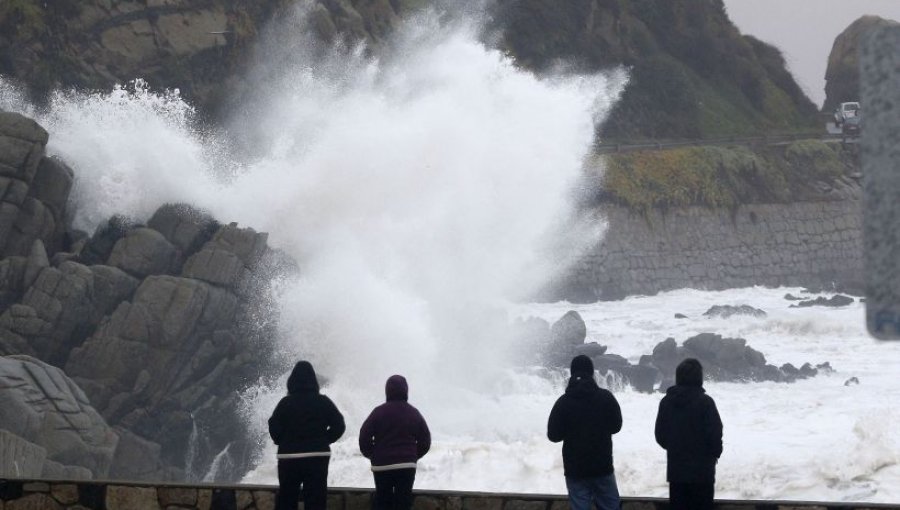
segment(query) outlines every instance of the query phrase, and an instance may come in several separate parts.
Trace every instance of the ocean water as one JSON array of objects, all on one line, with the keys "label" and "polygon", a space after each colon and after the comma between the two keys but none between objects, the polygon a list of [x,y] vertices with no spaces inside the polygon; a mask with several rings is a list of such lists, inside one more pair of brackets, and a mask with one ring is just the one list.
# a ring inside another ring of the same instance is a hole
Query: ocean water
[{"label": "ocean water", "polygon": [[[589,338],[634,361],[668,336],[683,340],[703,331],[744,338],[773,364],[830,361],[836,372],[793,383],[706,383],[706,390],[717,402],[724,424],[724,452],[717,469],[717,498],[895,502],[900,500],[900,436],[896,428],[900,398],[900,343],[878,342],[867,335],[863,325],[864,305],[857,302],[845,308],[790,308],[784,293],[800,294],[800,288],[749,288],[714,292],[684,289],[649,297],[633,297],[617,302],[577,305],[567,303],[511,305],[512,315],[541,317],[553,321],[572,308],[585,318]],[[416,485],[421,488],[546,493],[565,493],[560,446],[546,440],[546,419],[552,404],[565,387],[565,374],[548,374],[526,370],[507,370],[479,389],[443,388],[411,380],[411,400],[430,422],[434,436],[434,448],[420,463]],[[653,427],[660,394],[649,395],[622,388],[615,393],[623,409],[624,428],[613,440],[618,484],[624,496],[666,496],[665,455],[653,440]],[[373,486],[366,462],[358,453],[356,432],[366,411],[379,402],[377,392],[344,383],[338,377],[325,390],[348,416],[348,436],[335,444],[330,479],[333,486]],[[768,317],[703,318],[702,313],[714,304],[746,304],[766,310]],[[274,451],[270,446],[259,467],[246,478],[250,482],[275,482]],[[849,377],[857,377],[861,384],[844,386]],[[674,319],[675,312],[688,315],[689,319]]]},{"label": "ocean water", "polygon": [[[745,338],[776,364],[830,361],[838,372],[793,384],[709,384],[725,422],[725,453],[719,466],[718,491],[722,497],[900,501],[897,432],[899,345],[874,342],[864,334],[860,304],[843,309],[788,309],[782,295],[799,289],[746,289],[718,292],[685,290],[594,305],[508,304],[548,280],[603,237],[605,222],[573,205],[593,143],[592,128],[606,116],[628,79],[624,72],[537,77],[516,67],[503,53],[485,44],[477,23],[440,23],[428,14],[401,28],[388,56],[372,61],[358,48],[318,49],[297,30],[274,26],[259,51],[254,90],[235,119],[216,131],[196,124],[193,109],[174,91],[153,91],[139,81],[107,93],[60,91],[46,108],[36,108],[0,77],[0,108],[32,114],[51,134],[48,152],[61,157],[75,169],[74,225],[90,231],[111,214],[126,214],[141,222],[165,202],[186,202],[209,211],[219,219],[270,232],[270,243],[297,259],[302,274],[274,283],[272,316],[280,323],[276,355],[287,362],[308,358],[330,382],[324,389],[346,415],[349,432],[334,448],[330,484],[341,486],[372,486],[371,473],[357,449],[355,433],[370,410],[383,400],[383,381],[393,373],[403,373],[411,384],[411,401],[426,415],[434,434],[434,449],[420,464],[416,485],[423,488],[564,493],[560,447],[544,439],[547,413],[564,386],[566,374],[512,364],[503,326],[512,317],[536,315],[554,320],[573,307],[587,319],[590,338],[633,360],[670,335],[681,341],[694,333],[708,331]],[[664,453],[652,443],[652,426],[659,397],[625,390],[617,392],[625,417],[625,428],[614,440],[620,490],[627,495],[665,495]],[[283,392],[285,374],[272,374],[277,380],[247,390],[241,411],[260,442],[258,464],[245,481],[272,483],[276,481],[274,450],[265,437],[265,422]],[[765,308],[768,318],[705,319],[699,315],[713,304],[745,304]],[[860,378],[859,386],[842,385],[851,375]],[[675,321],[676,311],[692,317]]]}]

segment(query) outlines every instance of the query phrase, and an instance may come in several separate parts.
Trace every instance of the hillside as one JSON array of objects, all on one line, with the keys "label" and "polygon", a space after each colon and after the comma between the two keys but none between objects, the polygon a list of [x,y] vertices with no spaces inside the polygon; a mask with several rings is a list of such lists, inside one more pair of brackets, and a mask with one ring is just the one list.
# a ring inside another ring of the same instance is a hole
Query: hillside
[{"label": "hillside", "polygon": [[[742,36],[729,19],[721,0],[572,0],[563,3],[540,0],[497,0],[488,30],[502,34],[500,43],[523,67],[545,72],[561,62],[587,72],[623,65],[631,69],[631,83],[600,134],[609,139],[706,137],[772,131],[789,131],[812,126],[815,108],[788,73],[779,50],[748,36]],[[228,0],[53,0],[5,0],[0,6],[0,74],[22,81],[37,98],[56,87],[104,88],[142,76],[154,87],[177,88],[202,111],[218,117],[226,98],[239,88],[253,43],[268,20],[281,15],[297,0],[261,0],[253,3]],[[311,18],[312,29],[324,40],[347,38],[365,41],[376,52],[404,14],[420,6],[437,4],[441,0],[315,0]]]},{"label": "hillside", "polygon": [[696,138],[766,131],[787,131],[814,125],[815,108],[786,69],[784,60],[779,50],[750,36],[742,36],[730,20],[721,0],[677,0],[662,2],[650,0],[576,0],[560,4],[534,0],[501,0],[498,18],[505,26],[505,44],[523,65],[536,69],[549,69],[562,60],[576,63],[582,69],[592,71],[622,64],[631,68],[631,83],[602,131],[603,137],[618,139],[649,138]]},{"label": "hillside", "polygon": [[863,34],[883,26],[898,25],[896,21],[886,19],[876,16],[863,16],[852,23],[836,38],[829,57],[826,73],[826,99],[823,107],[823,111],[830,111],[842,102],[860,101],[859,49]]}]

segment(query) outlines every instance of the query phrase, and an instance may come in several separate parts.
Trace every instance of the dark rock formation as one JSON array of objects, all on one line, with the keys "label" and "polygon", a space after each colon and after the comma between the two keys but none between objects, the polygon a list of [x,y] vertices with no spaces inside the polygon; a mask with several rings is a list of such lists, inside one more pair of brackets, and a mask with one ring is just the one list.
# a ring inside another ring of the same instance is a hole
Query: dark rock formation
[{"label": "dark rock formation", "polygon": [[[502,34],[501,46],[524,67],[537,70],[553,69],[561,60],[580,70],[593,71],[624,65],[632,68],[631,82],[605,129],[605,136],[686,137],[705,135],[700,128],[710,123],[720,130],[715,135],[743,133],[749,130],[789,128],[811,120],[814,108],[790,75],[778,49],[740,33],[728,17],[721,2],[684,0],[636,3],[607,0],[549,3],[543,0],[504,0],[493,3],[490,31]],[[228,111],[226,98],[250,88],[245,75],[264,28],[272,19],[285,19],[305,3],[294,0],[262,0],[250,3],[225,0],[188,0],[177,2],[126,0],[114,2],[16,0],[0,7],[0,73],[26,84],[37,97],[58,86],[103,89],[141,76],[156,88],[176,88],[204,113],[215,115]],[[436,0],[316,0],[309,3],[307,26],[323,42],[365,43],[371,52],[380,52],[404,15],[422,6],[455,7],[459,3]]]},{"label": "dark rock formation", "polygon": [[[141,77],[155,88],[177,89],[204,113],[215,115],[224,108],[224,97],[245,87],[243,80],[259,34],[271,19],[288,17],[304,3],[293,0],[264,0],[252,2],[235,2],[228,0],[188,0],[179,2],[130,0],[111,2],[64,0],[45,2],[37,0],[17,0],[8,6],[0,4],[0,73],[24,83],[37,98],[58,86],[103,89]],[[312,1],[309,20],[312,30],[324,41],[345,39],[366,41],[372,48],[378,48],[399,20],[399,15],[418,2],[390,0],[353,0],[331,1]]]},{"label": "dark rock formation", "polygon": [[[41,241],[48,250],[55,252],[62,246],[65,223],[65,206],[72,183],[72,171],[60,161],[45,157],[45,147],[49,137],[46,131],[31,119],[18,114],[0,111],[0,257],[17,256],[28,256],[36,239]],[[1,293],[10,289],[1,289]]]},{"label": "dark rock formation", "polygon": [[106,478],[110,473],[110,468],[119,438],[95,410],[79,387],[59,369],[27,356],[0,357],[0,429],[0,474],[24,477],[83,478]]},{"label": "dark rock formation", "polygon": [[746,305],[732,306],[734,305],[715,305],[702,314],[708,317],[713,317],[728,318],[737,315],[749,316],[758,318],[762,318],[767,316],[765,311]]},{"label": "dark rock formation", "polygon": [[859,51],[863,36],[870,31],[883,26],[897,25],[896,21],[884,19],[877,16],[864,16],[851,23],[835,40],[828,61],[828,66],[826,70],[826,83],[825,87],[826,97],[822,110],[830,112],[842,102],[855,102],[860,100]]},{"label": "dark rock formation", "polygon": [[824,306],[829,307],[841,307],[850,305],[854,302],[853,298],[839,294],[831,297],[832,298],[818,297],[813,300],[807,300],[801,301],[794,305],[791,305],[792,308],[799,307]]},{"label": "dark rock formation", "polygon": [[[811,123],[816,109],[786,69],[784,59],[777,49],[749,36],[742,36],[728,17],[722,2],[681,0],[658,2],[623,2],[612,0],[583,1],[558,3],[541,0],[500,0],[493,20],[505,32],[504,44],[520,63],[529,68],[541,70],[552,69],[562,61],[578,69],[591,71],[622,65],[631,67],[630,82],[602,130],[604,137],[626,139],[719,136],[763,128],[776,129]],[[715,133],[703,131],[707,118],[715,123]],[[751,116],[743,105],[753,105]]]},{"label": "dark rock formation", "polygon": [[[215,456],[228,448],[231,469],[217,472],[219,479],[238,480],[250,464],[249,435],[237,413],[239,393],[272,369],[271,324],[258,321],[259,308],[267,306],[265,289],[272,277],[297,269],[288,257],[267,247],[267,235],[235,224],[222,225],[207,214],[186,205],[163,205],[144,226],[122,217],[112,217],[89,237],[69,230],[65,223],[67,202],[73,174],[63,163],[43,156],[48,134],[30,120],[14,114],[0,114],[0,179],[8,188],[0,208],[0,223],[10,227],[0,233],[0,355],[32,356],[13,368],[36,379],[33,384],[14,374],[5,379],[0,365],[0,401],[10,400],[0,420],[1,464],[9,462],[8,452],[33,452],[36,460],[28,468],[33,475],[171,480],[203,476]],[[43,402],[73,401],[90,419],[78,417],[75,409],[58,411],[78,421],[71,429],[81,434],[79,427],[101,427],[112,438],[101,462],[95,453],[76,449],[78,461],[63,454],[56,438],[31,430],[38,422],[22,410],[23,423],[3,421],[19,419],[5,411],[21,404],[44,406]],[[48,393],[48,380],[74,395],[22,397],[26,382]],[[65,368],[66,374],[43,363]],[[43,377],[32,366],[51,374]]]},{"label": "dark rock formation", "polygon": [[789,382],[817,375],[819,370],[832,370],[827,363],[814,367],[807,363],[800,370],[789,364],[779,368],[767,363],[764,355],[746,344],[746,340],[739,338],[727,338],[711,333],[702,333],[686,340],[679,347],[673,338],[669,338],[657,345],[646,363],[658,369],[664,382],[660,388],[663,390],[674,382],[675,369],[680,362],[687,358],[697,358],[704,367],[705,375],[708,379],[718,381],[764,381]]}]

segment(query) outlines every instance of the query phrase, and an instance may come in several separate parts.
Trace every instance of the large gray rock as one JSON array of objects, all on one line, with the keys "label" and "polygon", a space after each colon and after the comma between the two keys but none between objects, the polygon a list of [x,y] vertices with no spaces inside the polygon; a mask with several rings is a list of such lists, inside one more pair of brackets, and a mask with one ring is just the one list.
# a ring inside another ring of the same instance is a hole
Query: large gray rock
[{"label": "large gray rock", "polygon": [[47,455],[47,450],[41,446],[25,439],[7,430],[0,429],[0,477],[41,478]]},{"label": "large gray rock", "polygon": [[182,275],[186,277],[202,280],[212,284],[232,288],[236,286],[243,280],[245,275],[249,270],[238,256],[229,250],[214,246],[204,247],[204,248],[190,257],[183,266]]},{"label": "large gray rock", "polygon": [[44,157],[40,162],[30,187],[32,196],[43,203],[51,212],[58,223],[62,224],[65,217],[67,202],[74,183],[74,171],[61,160],[55,157]]},{"label": "large gray rock", "polygon": [[759,381],[791,382],[797,379],[811,377],[817,374],[817,370],[810,365],[808,370],[786,370],[767,364],[765,356],[760,352],[747,345],[746,340],[741,338],[724,338],[720,335],[709,333],[702,333],[684,341],[683,346],[678,346],[674,339],[669,338],[657,345],[643,364],[657,368],[663,381],[661,390],[674,382],[677,365],[686,358],[695,358],[701,362],[706,377],[711,380],[740,382]]},{"label": "large gray rock", "polygon": [[0,112],[0,175],[10,176],[25,182],[26,184],[30,183],[44,154],[44,149],[49,137],[48,133],[33,120],[17,113],[7,112]]},{"label": "large gray rock", "polygon": [[[115,466],[130,477],[178,477],[178,470],[186,467],[189,445],[198,420],[203,420],[206,439],[201,442],[200,451],[193,454],[196,468],[201,471],[226,444],[237,441],[233,449],[239,450],[244,426],[235,412],[237,393],[259,375],[260,361],[251,346],[252,338],[242,332],[242,303],[236,295],[224,289],[193,279],[168,276],[150,276],[141,283],[130,302],[122,302],[85,343],[72,351],[65,368],[90,397],[102,414],[112,425],[126,428],[137,436],[127,440]],[[148,454],[146,463],[125,468],[128,459],[141,458]],[[157,456],[154,444],[162,448]]]},{"label": "large gray rock", "polygon": [[755,308],[748,305],[740,305],[736,306],[732,305],[714,305],[706,311],[703,315],[709,317],[729,318],[736,315],[749,316],[759,318],[763,318],[767,316],[766,312],[760,309]]},{"label": "large gray rock", "polygon": [[13,256],[0,260],[0,312],[4,311],[12,304],[18,301],[25,291],[24,278],[27,262],[26,257]]},{"label": "large gray rock", "polygon": [[572,347],[583,344],[586,337],[586,324],[578,312],[572,310],[567,313],[551,326],[551,341],[554,345]]},{"label": "large gray rock", "polygon": [[26,287],[30,287],[43,269],[50,266],[50,264],[44,244],[39,238],[33,242],[32,247],[26,260],[26,263],[23,284]]},{"label": "large gray rock", "polygon": [[178,251],[161,233],[149,228],[137,228],[130,231],[114,245],[108,261],[108,265],[120,268],[130,274],[140,277],[163,274],[168,274],[178,270],[180,259]]},{"label": "large gray rock", "polygon": [[0,329],[5,329],[17,335],[27,338],[30,349],[25,351],[51,363],[60,364],[64,363],[70,349],[81,342],[84,337],[84,330],[88,328],[96,318],[93,307],[93,273],[85,266],[72,262],[65,262],[59,268],[47,267],[40,272],[32,286],[26,291],[21,303],[14,305],[0,315]]},{"label": "large gray rock", "polygon": [[[4,429],[24,440],[39,446],[46,451],[46,459],[67,466],[78,466],[88,469],[94,477],[102,478],[107,476],[119,438],[94,409],[81,389],[59,369],[27,356],[0,357],[0,410],[0,429]],[[15,453],[12,451],[0,450],[0,457]],[[8,460],[2,460],[0,465],[8,465]]]},{"label": "large gray rock", "polygon": [[210,240],[220,226],[211,216],[187,204],[167,204],[160,207],[154,214],[148,222],[149,227],[159,232],[174,245],[179,249],[184,257],[188,257],[200,249],[206,242]]}]

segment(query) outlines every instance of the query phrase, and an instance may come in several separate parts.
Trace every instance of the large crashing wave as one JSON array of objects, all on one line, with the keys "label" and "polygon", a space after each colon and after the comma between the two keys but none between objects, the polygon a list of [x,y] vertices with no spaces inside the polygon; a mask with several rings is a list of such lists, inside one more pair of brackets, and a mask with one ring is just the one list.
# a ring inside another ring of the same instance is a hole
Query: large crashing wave
[{"label": "large crashing wave", "polygon": [[[303,14],[272,29],[261,46],[252,92],[236,111],[227,136],[197,128],[192,108],[174,92],[155,92],[139,81],[108,93],[58,92],[45,110],[33,109],[0,81],[0,107],[32,114],[52,133],[48,152],[59,155],[75,169],[75,226],[90,231],[111,214],[126,214],[141,221],[165,202],[186,202],[210,211],[215,217],[270,232],[270,241],[300,261],[302,275],[281,287],[278,301],[285,358],[309,358],[331,381],[328,390],[347,414],[351,432],[381,398],[384,378],[398,372],[410,379],[412,400],[421,403],[439,440],[445,434],[477,440],[516,440],[526,426],[495,400],[497,384],[522,384],[505,381],[500,334],[489,326],[506,322],[492,308],[533,291],[599,238],[603,224],[577,216],[570,200],[593,142],[594,129],[624,85],[624,74],[539,77],[520,69],[500,51],[484,46],[476,23],[441,24],[429,13],[403,25],[384,57],[368,58],[363,48],[321,48],[302,34]],[[283,390],[280,386],[251,391],[249,419],[260,428]],[[352,451],[352,437],[338,452],[354,466],[363,461]],[[470,419],[476,412],[493,418],[491,425]],[[545,392],[555,391],[551,384],[535,382]],[[264,456],[262,474],[274,460]]]}]

